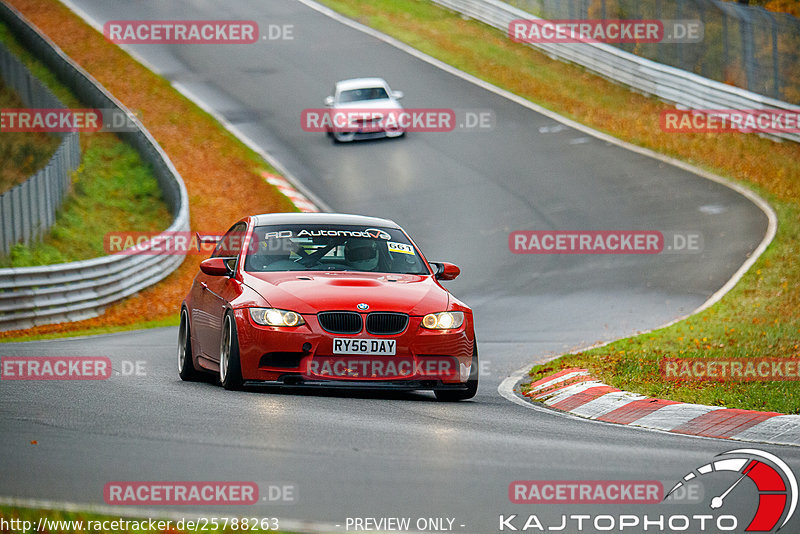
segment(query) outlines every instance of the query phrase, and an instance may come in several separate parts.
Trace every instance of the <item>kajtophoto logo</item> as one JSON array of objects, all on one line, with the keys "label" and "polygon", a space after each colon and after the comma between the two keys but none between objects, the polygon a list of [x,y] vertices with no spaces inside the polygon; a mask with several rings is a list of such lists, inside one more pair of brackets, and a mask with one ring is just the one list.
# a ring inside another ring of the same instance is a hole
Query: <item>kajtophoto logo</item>
[{"label": "kajtophoto logo", "polygon": [[499,514],[498,532],[629,532],[633,533],[650,532],[660,533],[685,532],[697,533],[748,532],[776,533],[786,526],[795,513],[798,499],[798,485],[794,474],[785,462],[773,454],[757,449],[737,449],[718,454],[713,461],[699,466],[683,476],[666,494],[659,481],[599,481],[595,480],[549,481],[513,481],[508,488],[509,501],[516,504],[584,504],[669,505],[710,507],[711,513],[701,509],[692,513],[661,513],[657,512],[623,513],[606,512],[598,514],[560,512],[554,523],[540,514]]},{"label": "kajtophoto logo", "polygon": [[787,524],[795,512],[798,499],[798,485],[794,474],[785,462],[773,454],[756,449],[736,449],[717,455],[716,460],[698,467],[684,476],[667,494],[666,499],[689,481],[716,476],[721,473],[735,473],[739,475],[721,494],[713,497],[709,505],[712,510],[721,509],[725,504],[725,500],[746,478],[756,485],[758,505],[754,516],[746,528],[745,532],[777,532]]}]

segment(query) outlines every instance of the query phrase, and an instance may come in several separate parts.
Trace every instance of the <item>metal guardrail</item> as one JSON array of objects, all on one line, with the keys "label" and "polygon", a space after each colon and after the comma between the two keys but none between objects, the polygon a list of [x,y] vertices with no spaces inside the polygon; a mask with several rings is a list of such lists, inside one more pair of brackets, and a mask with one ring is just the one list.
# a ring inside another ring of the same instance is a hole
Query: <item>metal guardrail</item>
[{"label": "metal guardrail", "polygon": [[[0,269],[0,330],[21,329],[43,324],[78,320],[96,316],[109,304],[131,295],[163,279],[181,264],[185,257],[172,255],[113,255],[84,261],[37,267]],[[99,109],[115,109],[129,116],[136,126],[136,130],[117,134],[137,150],[145,162],[150,164],[174,218],[166,232],[189,231],[189,212],[187,192],[180,176],[167,156],[154,139],[131,113],[93,78],[67,56],[48,38],[12,7],[0,1],[0,17],[11,29],[17,38],[45,64],[87,105]]]},{"label": "metal guardrail", "polygon": [[[646,59],[603,43],[532,43],[528,45],[540,50],[554,58],[578,64],[611,80],[675,104],[682,109],[723,109],[746,110],[755,109],[797,111],[797,106],[706,78],[693,73]],[[506,32],[514,19],[539,19],[534,15],[498,0],[431,0],[437,4]],[[800,143],[800,133],[795,132],[769,133],[768,135],[794,141]]]},{"label": "metal guardrail", "polygon": [[800,104],[800,19],[787,13],[769,11],[760,6],[737,2],[716,0],[502,0],[541,18],[579,20],[597,19],[676,20],[700,22],[704,38],[682,42],[630,42],[612,43],[614,47],[663,64],[668,65],[779,100]]},{"label": "metal guardrail", "polygon": [[[55,220],[55,215],[68,189],[70,176],[80,163],[80,151],[79,134],[75,132],[58,134],[62,139],[46,166],[33,174],[24,182],[15,186],[0,196],[0,252],[7,254],[15,243],[21,242],[28,243],[39,238],[51,227]],[[27,107],[34,108],[62,109],[66,107],[4,46],[0,43],[0,77],[8,87],[14,90]]]}]

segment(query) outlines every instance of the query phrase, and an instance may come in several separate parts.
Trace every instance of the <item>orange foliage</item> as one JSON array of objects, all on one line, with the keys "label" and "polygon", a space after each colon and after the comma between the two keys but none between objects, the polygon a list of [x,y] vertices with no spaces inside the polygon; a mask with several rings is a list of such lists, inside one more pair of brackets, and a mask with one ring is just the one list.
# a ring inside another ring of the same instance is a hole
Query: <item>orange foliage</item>
[{"label": "orange foliage", "polygon": [[800,3],[796,0],[770,0],[764,5],[765,9],[776,12],[781,12],[790,14],[796,17],[800,17]]}]

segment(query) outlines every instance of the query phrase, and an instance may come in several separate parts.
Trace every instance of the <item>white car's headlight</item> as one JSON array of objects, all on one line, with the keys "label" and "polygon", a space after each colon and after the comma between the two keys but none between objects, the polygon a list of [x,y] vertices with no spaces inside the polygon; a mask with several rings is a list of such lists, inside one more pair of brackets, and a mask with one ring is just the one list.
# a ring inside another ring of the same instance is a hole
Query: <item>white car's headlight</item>
[{"label": "white car's headlight", "polygon": [[424,316],[421,323],[424,328],[441,330],[458,328],[464,323],[464,313],[459,311],[451,311],[449,312],[443,312],[428,314]]},{"label": "white car's headlight", "polygon": [[301,315],[293,311],[282,310],[275,308],[249,308],[250,318],[259,325],[282,327],[295,327],[306,323]]}]

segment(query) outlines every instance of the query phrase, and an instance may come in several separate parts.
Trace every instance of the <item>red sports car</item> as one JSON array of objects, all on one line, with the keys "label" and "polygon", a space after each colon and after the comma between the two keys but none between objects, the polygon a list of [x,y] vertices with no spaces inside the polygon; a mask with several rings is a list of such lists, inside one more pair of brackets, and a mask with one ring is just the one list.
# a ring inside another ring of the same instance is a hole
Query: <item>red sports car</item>
[{"label": "red sports car", "polygon": [[235,389],[254,382],[296,386],[361,387],[433,391],[438,399],[452,401],[472,398],[477,391],[479,366],[472,311],[440,285],[440,280],[452,280],[461,273],[457,266],[442,262],[428,262],[404,230],[390,220],[354,215],[315,213],[284,213],[249,216],[237,222],[218,242],[211,258],[204,260],[181,309],[177,368],[183,380],[197,379],[202,373],[216,373],[225,389]]}]

